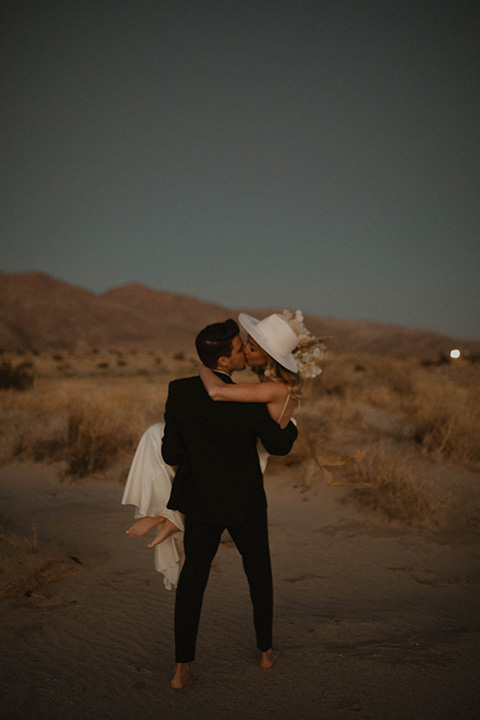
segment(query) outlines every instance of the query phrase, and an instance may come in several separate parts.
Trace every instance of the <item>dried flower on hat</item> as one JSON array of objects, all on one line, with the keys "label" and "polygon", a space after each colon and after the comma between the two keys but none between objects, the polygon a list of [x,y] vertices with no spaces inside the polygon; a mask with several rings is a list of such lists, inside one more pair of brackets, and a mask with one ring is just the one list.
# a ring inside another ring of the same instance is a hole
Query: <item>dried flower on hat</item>
[{"label": "dried flower on hat", "polygon": [[303,314],[299,309],[294,313],[288,310],[283,310],[283,315],[287,320],[299,338],[299,343],[293,354],[297,364],[299,373],[302,378],[307,379],[313,378],[322,373],[321,362],[325,354],[326,347],[322,340],[312,335],[305,326]]}]

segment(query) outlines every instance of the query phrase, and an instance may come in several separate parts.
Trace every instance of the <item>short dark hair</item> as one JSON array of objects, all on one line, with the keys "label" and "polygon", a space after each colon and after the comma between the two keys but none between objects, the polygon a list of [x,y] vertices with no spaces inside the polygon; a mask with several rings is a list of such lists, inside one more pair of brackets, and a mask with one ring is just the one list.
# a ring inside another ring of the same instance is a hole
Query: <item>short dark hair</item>
[{"label": "short dark hair", "polygon": [[230,357],[232,350],[232,341],[239,333],[239,327],[233,319],[227,319],[226,321],[209,325],[202,330],[196,338],[195,343],[198,355],[204,365],[212,369],[216,369],[220,356]]}]

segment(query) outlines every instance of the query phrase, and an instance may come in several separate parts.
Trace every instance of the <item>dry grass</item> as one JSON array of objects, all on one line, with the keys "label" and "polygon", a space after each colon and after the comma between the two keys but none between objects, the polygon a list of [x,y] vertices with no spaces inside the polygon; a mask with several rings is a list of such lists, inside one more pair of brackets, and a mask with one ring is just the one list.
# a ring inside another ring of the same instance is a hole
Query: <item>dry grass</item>
[{"label": "dry grass", "polygon": [[66,473],[82,475],[104,470],[113,464],[125,453],[132,453],[138,439],[146,427],[162,418],[168,383],[160,377],[152,380],[149,376],[137,375],[127,378],[111,376],[102,378],[38,378],[33,390],[21,394],[11,390],[0,394],[0,452],[4,462],[15,460],[33,460],[37,462],[62,462]]},{"label": "dry grass", "polygon": [[412,403],[413,436],[416,442],[420,444],[424,452],[430,454],[437,459],[443,459],[476,469],[480,468],[480,405],[478,395],[473,388],[459,387],[447,380],[440,382],[433,378],[423,379]]},{"label": "dry grass", "polygon": [[[436,460],[446,460],[475,469],[480,469],[480,367],[464,361],[425,366],[421,359],[378,356],[366,356],[360,357],[342,356],[328,359],[320,384],[307,389],[310,399],[308,406],[321,414],[329,417],[331,423],[340,423],[342,428],[357,429],[362,426],[362,418],[353,410],[362,406],[381,409],[400,419],[405,430],[400,434],[409,436],[411,443],[420,444],[423,452]],[[391,428],[385,427],[385,432],[391,432]]]},{"label": "dry grass", "polygon": [[447,503],[448,498],[434,498],[431,489],[425,490],[415,476],[412,465],[401,458],[384,449],[370,450],[362,461],[353,467],[350,485],[353,489],[353,500],[361,506],[380,513],[389,520],[394,520],[411,525],[435,519],[438,510]]},{"label": "dry grass", "polygon": [[319,390],[321,395],[335,396],[343,399],[348,402],[363,402],[376,406],[383,407],[388,404],[398,403],[399,398],[408,398],[414,391],[412,380],[412,374],[418,367],[418,360],[414,358],[399,358],[390,356],[372,355],[365,355],[355,356],[343,355],[334,357],[327,356]]},{"label": "dry grass", "polygon": [[114,464],[117,459],[121,449],[129,450],[134,448],[135,437],[129,434],[122,422],[121,416],[114,414],[108,409],[94,404],[79,401],[69,410],[65,452],[67,464],[65,474],[83,477],[105,470]]},{"label": "dry grass", "polygon": [[74,559],[66,557],[53,548],[48,550],[38,547],[35,529],[32,530],[32,538],[20,538],[12,534],[6,534],[0,531],[0,599],[7,598],[20,598],[29,597],[47,599],[44,594],[45,585],[76,573],[81,569]]},{"label": "dry grass", "polygon": [[[349,485],[358,503],[405,522],[428,517],[436,503],[416,482],[409,463],[403,459],[421,450],[432,462],[448,462],[474,469],[480,468],[480,415],[478,397],[480,385],[480,366],[466,363],[425,364],[418,358],[343,355],[326,357],[324,374],[307,384],[299,418],[301,433],[292,453],[281,461],[288,466],[298,466],[297,478],[303,476],[305,486],[322,479],[332,484]],[[93,352],[85,355],[59,352],[33,358],[36,379],[33,388],[21,393],[11,390],[0,392],[0,453],[3,463],[18,459],[61,463],[61,473],[82,476],[89,475],[122,465],[121,474],[128,469],[136,443],[147,426],[162,419],[169,380],[196,372],[196,361],[191,356]],[[370,448],[368,454],[358,465],[331,469],[324,458],[343,457],[344,466],[361,446]],[[382,437],[392,443],[389,452],[377,450]]]}]

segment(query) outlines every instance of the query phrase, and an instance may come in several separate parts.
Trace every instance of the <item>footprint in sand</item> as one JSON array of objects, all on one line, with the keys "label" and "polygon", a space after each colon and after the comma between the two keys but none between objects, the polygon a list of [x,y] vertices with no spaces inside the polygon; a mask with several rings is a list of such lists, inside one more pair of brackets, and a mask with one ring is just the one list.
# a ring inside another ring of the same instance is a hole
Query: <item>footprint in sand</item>
[{"label": "footprint in sand", "polygon": [[411,578],[413,578],[416,582],[434,587],[441,587],[460,582],[458,578],[451,578],[443,577],[430,570],[421,570],[401,565],[389,566],[389,570],[405,572],[409,573]]},{"label": "footprint in sand", "polygon": [[322,576],[314,574],[303,574],[305,575],[293,576],[288,576],[283,578],[284,581],[287,582],[291,583],[302,582],[306,580],[317,579],[323,579],[327,576]]},{"label": "footprint in sand", "polygon": [[427,570],[425,571],[418,571],[411,573],[411,577],[419,583],[437,587],[447,586],[453,584],[460,582],[458,578],[443,578],[432,571]]}]

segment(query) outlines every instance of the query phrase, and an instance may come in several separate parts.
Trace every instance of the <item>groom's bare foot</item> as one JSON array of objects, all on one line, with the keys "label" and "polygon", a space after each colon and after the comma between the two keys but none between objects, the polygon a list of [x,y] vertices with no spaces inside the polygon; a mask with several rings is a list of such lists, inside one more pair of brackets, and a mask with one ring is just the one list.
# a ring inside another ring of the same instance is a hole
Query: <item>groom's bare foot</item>
[{"label": "groom's bare foot", "polygon": [[260,667],[264,669],[268,669],[272,668],[276,661],[280,656],[281,652],[272,648],[265,652],[261,652]]},{"label": "groom's bare foot", "polygon": [[159,527],[155,538],[152,542],[148,544],[148,547],[151,548],[160,543],[175,533],[179,532],[179,528],[166,517]]},{"label": "groom's bare foot", "polygon": [[175,672],[170,684],[173,689],[180,690],[192,683],[193,677],[190,671],[190,667],[189,663],[176,663],[175,668]]},{"label": "groom's bare foot", "polygon": [[130,536],[133,537],[139,537],[144,535],[150,531],[154,527],[159,524],[164,522],[165,518],[161,517],[153,517],[148,516],[140,518],[131,528],[125,532]]}]

